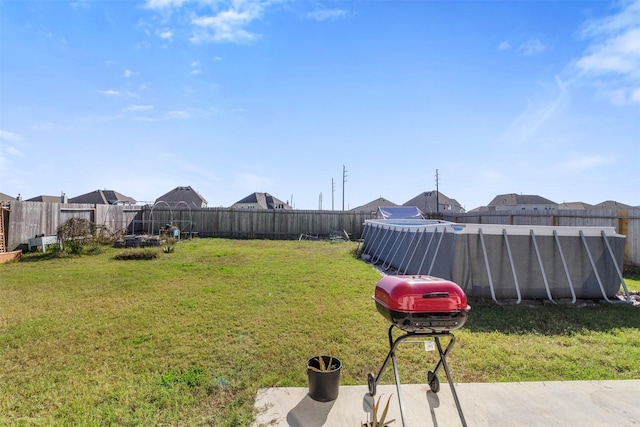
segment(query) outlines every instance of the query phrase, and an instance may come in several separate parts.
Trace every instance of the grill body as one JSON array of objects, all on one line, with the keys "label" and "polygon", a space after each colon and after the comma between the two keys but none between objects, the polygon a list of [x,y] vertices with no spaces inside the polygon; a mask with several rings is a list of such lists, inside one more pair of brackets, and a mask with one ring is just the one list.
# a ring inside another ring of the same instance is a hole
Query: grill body
[{"label": "grill body", "polygon": [[408,332],[444,332],[457,329],[463,326],[470,308],[467,303],[467,299],[465,293],[456,283],[443,279],[430,276],[423,276],[402,275],[398,276],[386,276],[377,283],[373,298],[379,313],[397,327]]}]

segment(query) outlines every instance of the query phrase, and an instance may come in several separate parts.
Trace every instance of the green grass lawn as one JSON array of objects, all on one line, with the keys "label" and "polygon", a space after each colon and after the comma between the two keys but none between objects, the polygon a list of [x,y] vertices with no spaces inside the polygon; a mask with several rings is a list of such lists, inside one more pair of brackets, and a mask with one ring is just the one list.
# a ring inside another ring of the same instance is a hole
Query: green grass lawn
[{"label": "green grass lawn", "polygon": [[[332,353],[343,361],[341,384],[366,384],[366,373],[378,370],[388,352],[387,321],[378,314],[371,297],[380,273],[352,256],[357,244],[301,241],[198,239],[177,244],[174,253],[161,253],[153,260],[116,260],[119,249],[105,248],[100,254],[58,258],[45,254],[27,254],[23,261],[0,265],[0,425],[190,425],[249,426],[253,419],[253,404],[258,388],[275,386],[307,386],[305,360],[319,352]],[[640,310],[629,306],[598,304],[581,308],[547,304],[535,306],[503,306],[471,300],[472,310],[465,326],[456,333],[457,343],[448,359],[456,382],[625,379],[640,378]],[[436,356],[419,345],[408,344],[400,347],[398,357],[403,383],[425,383],[426,372],[435,365]],[[626,280],[630,289],[640,288],[637,275]],[[393,383],[392,370],[387,370],[382,382]]]}]

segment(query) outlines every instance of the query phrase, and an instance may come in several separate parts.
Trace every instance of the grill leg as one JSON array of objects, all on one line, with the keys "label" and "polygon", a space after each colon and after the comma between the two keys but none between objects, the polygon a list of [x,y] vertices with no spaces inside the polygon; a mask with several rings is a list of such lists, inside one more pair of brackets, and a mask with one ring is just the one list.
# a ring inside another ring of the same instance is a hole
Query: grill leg
[{"label": "grill leg", "polygon": [[401,387],[399,373],[396,360],[395,354],[392,350],[391,355],[395,378],[397,391],[400,410],[402,423],[403,427],[407,426],[405,420],[406,419],[405,414],[401,391]]},{"label": "grill leg", "polygon": [[[377,384],[390,361],[392,362],[397,391],[402,423],[403,427],[406,426],[405,418],[406,420],[400,385],[401,386],[398,368],[395,354],[395,350],[400,343],[406,338],[410,337],[411,334],[402,335],[394,340],[392,332],[395,325],[391,325],[388,331],[390,350],[380,370],[375,379],[374,384]],[[373,387],[374,391],[375,387]]]},{"label": "grill leg", "polygon": [[[434,376],[442,365],[444,369],[463,427],[467,427],[466,422],[446,359],[447,354],[452,348],[455,343],[455,336],[450,332],[442,332],[426,333],[418,332],[406,333],[398,337],[394,340],[392,332],[395,325],[389,326],[388,334],[390,349],[380,370],[375,378],[374,385],[371,389],[375,395],[375,386],[381,378],[390,361],[393,365],[394,375],[398,395],[398,399],[403,427],[406,427],[406,419],[402,397],[399,373],[395,354],[395,350],[402,341],[408,338],[414,337],[430,337],[434,338],[439,354],[439,359],[433,371]],[[450,340],[444,351],[439,338],[443,336],[448,336]]]},{"label": "grill leg", "polygon": [[443,352],[441,344],[438,335],[434,338],[437,346],[440,358],[440,362],[438,362],[437,368],[441,363],[444,368],[451,390],[457,410],[461,420],[463,427],[467,426],[461,406],[454,385],[452,378],[446,359],[447,352],[451,349],[455,341],[455,337],[450,332],[446,335],[450,336],[451,340],[448,345],[444,352]]}]

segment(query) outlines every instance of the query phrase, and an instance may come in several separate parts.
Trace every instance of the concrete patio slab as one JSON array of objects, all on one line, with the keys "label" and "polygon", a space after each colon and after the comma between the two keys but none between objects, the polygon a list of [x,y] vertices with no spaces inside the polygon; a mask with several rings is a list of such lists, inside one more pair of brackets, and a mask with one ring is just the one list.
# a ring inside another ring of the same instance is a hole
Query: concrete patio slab
[{"label": "concrete patio slab", "polygon": [[[584,427],[593,426],[640,427],[640,380],[621,380],[617,381],[577,381],[555,382],[499,383],[463,383],[455,385],[467,426],[511,427],[516,426],[577,426]],[[309,399],[307,387],[287,388],[272,388],[259,390],[255,403],[258,413],[254,427],[279,426],[304,427],[360,427],[361,423],[369,420],[372,399],[366,385],[358,386],[341,386],[338,398],[332,402],[322,403]],[[439,394],[432,393],[426,384],[401,385],[401,390],[406,417],[406,427],[431,426],[437,427],[462,426],[448,382],[443,382]],[[384,403],[391,394],[390,418],[397,420],[390,425],[402,427],[396,385],[378,385],[376,399],[381,396]]]}]

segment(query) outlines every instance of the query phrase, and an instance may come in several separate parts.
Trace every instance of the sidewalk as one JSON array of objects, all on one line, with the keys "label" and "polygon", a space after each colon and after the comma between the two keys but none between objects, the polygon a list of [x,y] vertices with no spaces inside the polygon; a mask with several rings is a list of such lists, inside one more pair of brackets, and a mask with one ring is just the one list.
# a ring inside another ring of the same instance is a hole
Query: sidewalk
[{"label": "sidewalk", "polygon": [[[531,382],[527,383],[463,383],[455,385],[467,426],[511,427],[516,426],[572,426],[587,427],[591,426],[640,427],[640,380],[608,381]],[[304,427],[360,427],[362,422],[367,421],[372,399],[366,385],[358,386],[341,386],[337,401],[324,403],[314,401],[307,396],[307,387],[260,389],[254,406],[259,410],[254,427],[279,426]],[[462,425],[448,383],[443,382],[439,393],[433,394],[426,384],[401,385],[401,390],[406,417],[406,427],[419,427],[424,426],[445,427]],[[396,385],[378,385],[376,399],[381,396],[384,403],[392,393],[388,419],[396,419],[390,427],[402,427]]]}]

